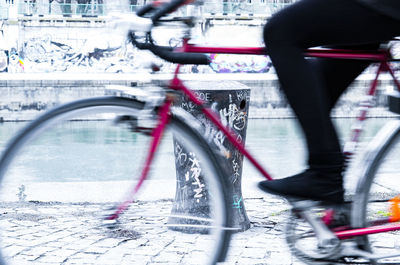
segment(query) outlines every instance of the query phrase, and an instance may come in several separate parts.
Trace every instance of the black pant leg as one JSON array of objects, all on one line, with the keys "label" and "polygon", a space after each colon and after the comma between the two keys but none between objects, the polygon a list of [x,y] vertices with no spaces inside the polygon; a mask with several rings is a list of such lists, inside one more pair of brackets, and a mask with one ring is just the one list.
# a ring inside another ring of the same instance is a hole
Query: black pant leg
[{"label": "black pant leg", "polygon": [[340,151],[340,146],[336,132],[330,118],[330,111],[337,98],[349,84],[368,64],[364,62],[354,62],[343,68],[343,62],[336,62],[336,60],[324,60],[314,63],[304,58],[303,51],[310,47],[332,45],[356,45],[376,43],[400,34],[400,22],[387,18],[348,0],[302,0],[275,15],[267,24],[264,30],[264,38],[266,46],[288,100],[297,116],[304,131],[310,153],[333,152]]}]

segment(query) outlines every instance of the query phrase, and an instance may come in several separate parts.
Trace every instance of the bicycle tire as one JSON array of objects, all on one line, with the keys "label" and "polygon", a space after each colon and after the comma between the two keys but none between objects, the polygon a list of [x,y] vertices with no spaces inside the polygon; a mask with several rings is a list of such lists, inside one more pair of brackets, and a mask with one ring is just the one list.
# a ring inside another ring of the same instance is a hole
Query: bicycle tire
[{"label": "bicycle tire", "polygon": [[[369,145],[359,167],[359,171],[357,175],[359,180],[356,190],[353,202],[351,222],[353,227],[358,228],[368,227],[374,224],[372,220],[387,219],[391,214],[389,201],[400,194],[400,187],[395,181],[395,176],[400,177],[400,171],[396,170],[398,167],[398,157],[400,150],[400,120],[394,120],[385,125]],[[398,231],[381,234],[362,236],[355,239],[359,247],[364,250],[379,255],[388,255],[392,253],[400,253],[397,244],[400,243],[400,236]],[[371,264],[400,264],[400,256],[385,259],[371,260]]]},{"label": "bicycle tire", "polygon": [[[228,247],[230,238],[231,212],[228,206],[228,194],[226,178],[217,158],[199,131],[187,124],[188,119],[172,109],[168,129],[173,132],[178,139],[194,149],[201,166],[203,180],[208,191],[202,190],[209,201],[208,217],[200,216],[193,217],[193,213],[171,213],[175,192],[170,193],[173,198],[149,200],[143,192],[145,199],[137,199],[118,220],[117,226],[110,229],[101,226],[97,209],[101,209],[99,214],[104,214],[103,208],[113,206],[115,198],[100,202],[89,200],[92,182],[86,185],[79,183],[69,190],[69,182],[65,180],[60,184],[45,190],[47,182],[30,182],[29,169],[20,168],[19,159],[23,159],[23,166],[37,164],[41,173],[56,164],[62,167],[65,163],[69,173],[72,169],[68,163],[68,148],[62,152],[56,152],[65,159],[39,164],[36,159],[52,157],[41,153],[43,148],[36,147],[37,139],[47,134],[56,135],[72,149],[76,150],[79,145],[83,145],[81,137],[75,135],[68,137],[69,125],[75,131],[75,123],[105,122],[125,137],[120,145],[107,138],[110,146],[118,151],[120,146],[125,148],[139,137],[148,138],[151,133],[145,130],[134,133],[133,127],[138,118],[143,119],[152,126],[157,116],[154,112],[142,111],[146,103],[129,98],[115,97],[101,97],[81,100],[66,104],[49,111],[29,124],[15,136],[3,153],[0,163],[0,178],[2,182],[1,203],[3,213],[0,227],[2,231],[2,255],[9,264],[39,264],[52,261],[56,264],[85,263],[106,264],[112,252],[117,251],[110,264],[151,264],[155,262],[190,264],[214,264],[224,260]],[[95,191],[103,190],[107,192],[104,196],[113,196],[113,183],[106,179],[106,186]],[[35,159],[34,163],[21,157],[30,151],[29,147],[40,152],[28,156]],[[87,166],[84,170],[74,170],[77,174],[82,171],[88,174],[97,168]],[[61,121],[66,121],[67,126],[50,133]],[[57,241],[52,233],[55,228],[63,237]],[[84,148],[79,148],[78,154],[83,157],[88,147],[84,144]],[[82,194],[73,190],[80,185],[85,187],[76,189],[83,192],[83,198],[73,199],[75,195],[79,197]],[[155,187],[147,193],[147,197],[154,197],[157,192]],[[130,167],[137,163],[137,157],[129,157]],[[130,150],[129,155],[143,154],[143,150]],[[18,194],[13,194],[7,187],[19,187]],[[195,220],[185,223],[174,223],[175,219]],[[110,112],[117,113],[116,117],[109,124]],[[114,167],[114,163],[123,163],[109,160],[107,167]],[[195,229],[189,232],[180,228],[189,226]],[[69,138],[79,138],[77,143],[68,142]],[[15,172],[23,171],[23,174],[12,174],[16,164]],[[165,186],[161,186],[159,192],[169,189]],[[198,260],[202,254],[207,260],[202,261]],[[207,246],[207,250],[201,251],[197,248]],[[172,158],[172,153],[168,148],[167,155]],[[72,228],[68,227],[66,220],[73,224]],[[91,146],[95,148],[98,144],[95,140]],[[67,199],[59,199],[65,192]],[[128,250],[120,254],[124,245]],[[21,239],[25,239],[28,244],[24,246]],[[125,187],[125,180],[118,187]],[[63,171],[58,169],[56,173],[61,175]],[[53,193],[54,187],[62,187]],[[92,138],[87,131],[85,137]],[[79,248],[80,242],[86,247]],[[13,183],[22,177],[21,182]],[[100,125],[95,131],[103,129]],[[165,183],[157,179],[158,184]],[[66,244],[61,247],[54,247],[61,244]],[[24,225],[31,229],[24,230]],[[94,238],[101,238],[93,243]],[[199,226],[204,230],[196,230]],[[22,235],[15,239],[16,234]],[[167,162],[167,167],[173,166]],[[160,227],[156,226],[159,221]]]}]

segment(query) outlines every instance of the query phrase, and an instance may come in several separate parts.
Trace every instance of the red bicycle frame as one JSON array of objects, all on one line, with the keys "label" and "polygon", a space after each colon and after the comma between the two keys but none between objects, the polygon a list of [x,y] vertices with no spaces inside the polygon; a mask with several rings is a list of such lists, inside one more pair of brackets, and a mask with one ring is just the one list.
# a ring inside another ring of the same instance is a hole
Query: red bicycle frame
[{"label": "red bicycle frame", "polygon": [[[389,72],[393,79],[399,92],[400,90],[400,84],[396,78],[392,69],[389,63],[392,60],[390,51],[386,49],[374,51],[359,51],[340,49],[311,49],[304,52],[306,57],[313,57],[335,59],[368,60],[379,64],[378,70],[369,90],[367,95],[371,98],[375,95],[379,77],[382,72]],[[173,77],[168,88],[183,92],[194,104],[198,106],[207,118],[220,130],[225,134],[228,139],[257,169],[266,179],[272,180],[272,178],[256,159],[246,150],[242,143],[238,141],[234,131],[223,125],[215,113],[211,109],[204,107],[204,102],[196,97],[195,93],[185,86],[179,78],[180,65],[178,64]],[[159,111],[159,122],[152,134],[153,138],[148,157],[144,166],[139,183],[133,189],[131,193],[131,198],[120,205],[114,215],[111,215],[108,219],[113,220],[118,218],[119,214],[123,212],[133,200],[133,198],[147,176],[148,170],[153,159],[153,156],[160,141],[167,123],[172,99],[168,98]],[[198,46],[189,44],[186,39],[180,52],[201,53],[219,53],[232,54],[255,55],[266,55],[265,48],[259,47],[210,47]],[[400,230],[400,224],[394,224],[387,227],[381,224],[393,222],[389,217],[388,219],[366,228],[351,229],[334,232],[336,236],[341,239],[345,239],[363,235]],[[362,130],[362,126],[356,126],[352,131],[349,148],[344,151],[347,156],[351,156],[359,140]],[[357,121],[362,122],[366,119],[368,108],[372,106],[370,100],[361,103],[361,109]]]},{"label": "red bicycle frame", "polygon": [[[396,78],[394,72],[389,63],[392,58],[389,50],[385,49],[374,51],[358,51],[342,49],[310,49],[305,52],[305,57],[313,57],[334,59],[366,60],[380,64],[375,77],[367,94],[371,99],[375,94],[379,77],[382,72],[389,72],[393,79],[398,90],[400,91],[400,84]],[[268,181],[273,179],[267,172],[245,148],[240,142],[236,140],[235,133],[227,127],[225,127],[211,109],[205,108],[202,101],[196,97],[196,95],[182,83],[178,76],[179,72],[179,66],[178,64],[173,78],[170,84],[171,89],[182,91],[189,99],[201,109],[205,116],[211,120],[217,128],[223,132],[229,140],[262,174]],[[259,47],[208,47],[192,45],[184,41],[182,52],[199,53],[215,53],[253,55],[266,55],[265,48]],[[388,226],[376,225],[366,228],[353,229],[335,232],[336,236],[341,239],[349,238],[357,236],[385,232],[399,230],[400,224],[395,224]],[[352,131],[350,143],[344,153],[348,157],[352,156],[354,152],[362,131],[362,126],[356,126]],[[362,122],[366,119],[368,110],[372,105],[370,101],[366,102],[361,102],[361,109],[357,121]],[[386,223],[390,223],[392,219],[388,218]]]},{"label": "red bicycle frame", "polygon": [[[333,59],[367,60],[373,62],[378,62],[379,66],[374,80],[372,83],[367,95],[372,98],[375,94],[378,83],[379,75],[383,72],[389,72],[391,75],[399,91],[400,91],[400,84],[396,78],[388,62],[392,59],[389,49],[385,49],[373,51],[360,51],[341,49],[310,49],[304,52],[306,57],[313,57]],[[202,106],[202,102],[198,100],[193,93],[182,84],[178,77],[179,69],[179,65],[171,83],[171,88],[182,91],[196,104],[201,107],[205,115],[210,118],[217,127],[226,134],[229,139],[234,145],[268,180],[272,179],[271,177],[261,166],[229,132],[218,120],[216,120],[212,112]],[[188,43],[188,40],[184,40],[182,51],[193,53],[220,53],[231,54],[254,55],[266,55],[266,49],[262,47],[208,47],[192,45]],[[351,139],[344,151],[348,158],[352,156],[354,152],[362,131],[362,126],[358,126],[353,129]],[[361,102],[362,107],[357,121],[361,122],[366,119],[368,109],[371,105],[370,102]]]}]

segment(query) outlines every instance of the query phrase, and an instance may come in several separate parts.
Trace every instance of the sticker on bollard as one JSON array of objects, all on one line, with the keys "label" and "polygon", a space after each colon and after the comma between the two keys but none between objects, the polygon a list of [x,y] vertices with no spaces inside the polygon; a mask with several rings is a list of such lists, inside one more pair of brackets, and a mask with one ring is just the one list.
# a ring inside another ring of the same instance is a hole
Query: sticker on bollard
[{"label": "sticker on bollard", "polygon": [[[204,101],[206,106],[212,108],[220,118],[223,124],[228,126],[236,132],[241,142],[245,143],[248,116],[250,93],[250,88],[238,82],[234,81],[204,82],[191,81],[185,83],[194,91],[198,98]],[[209,217],[209,210],[207,188],[202,180],[201,173],[201,168],[194,152],[187,150],[174,136],[174,150],[177,182],[175,199],[172,211],[172,215],[193,215],[206,218]],[[187,100],[185,96],[182,96],[176,100],[176,105],[181,107],[190,113],[201,122],[204,127],[204,135],[208,141],[215,148],[228,151],[231,155],[227,159],[226,168],[231,186],[231,205],[234,209],[233,220],[234,227],[239,227],[243,231],[250,227],[250,222],[247,216],[242,197],[241,184],[243,160],[243,156],[226,138],[223,133],[216,129],[197,106]],[[180,219],[171,217],[168,223],[172,223],[204,225],[201,221]],[[199,232],[207,232],[206,230],[187,226],[175,227],[172,229],[190,233]],[[181,157],[185,157],[183,162]]]}]

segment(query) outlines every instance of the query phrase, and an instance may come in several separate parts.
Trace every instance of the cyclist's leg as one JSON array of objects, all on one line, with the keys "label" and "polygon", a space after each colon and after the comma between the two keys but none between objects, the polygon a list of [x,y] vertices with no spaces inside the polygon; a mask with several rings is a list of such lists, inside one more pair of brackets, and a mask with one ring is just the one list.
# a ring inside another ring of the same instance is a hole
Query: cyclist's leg
[{"label": "cyclist's leg", "polygon": [[[278,181],[274,183],[261,183],[261,187],[265,190],[285,195],[297,195],[306,197],[340,202],[343,198],[342,179],[341,173],[343,165],[343,160],[337,135],[330,119],[331,101],[329,88],[320,68],[315,68],[303,55],[304,49],[316,46],[375,43],[380,40],[387,40],[399,33],[400,23],[376,13],[348,0],[303,0],[280,12],[268,22],[264,32],[267,49],[288,99],[296,114],[305,133],[309,151],[309,161],[310,169],[303,174],[298,175],[290,180]],[[335,98],[343,91],[344,87],[340,87],[334,92]],[[356,75],[365,67],[360,67],[349,76]],[[342,73],[338,72],[336,78]]]},{"label": "cyclist's leg", "polygon": [[[310,47],[326,45],[343,45],[375,43],[379,40],[386,40],[400,33],[400,21],[394,26],[385,28],[385,26],[395,22],[348,0],[328,0],[324,1],[314,0],[305,0],[297,3],[280,13],[269,21],[265,29],[265,40],[267,48],[279,76],[283,88],[296,112],[308,110],[308,115],[300,115],[301,122],[309,117],[315,118],[312,123],[319,122],[326,123],[326,117],[329,113],[329,108],[326,108],[327,98],[326,86],[329,86],[321,72],[321,69],[315,69],[303,55],[303,50]],[[321,141],[321,137],[328,137],[333,135],[329,132],[320,136],[312,135],[318,140],[313,148],[325,150],[332,148],[337,149],[336,140]],[[352,68],[348,67],[337,73],[332,73],[335,78],[341,79],[344,72],[351,72]],[[319,118],[318,113],[312,112],[310,108],[324,111]],[[356,68],[356,75],[361,71]],[[310,133],[318,134],[313,129]],[[314,139],[307,139],[312,144]]]},{"label": "cyclist's leg", "polygon": [[[337,101],[342,94],[347,88],[355,79],[359,75],[370,65],[370,61],[356,60],[343,60],[320,58],[314,58],[309,60],[313,68],[320,69],[321,76],[325,81],[327,92],[328,101],[330,110],[334,107]],[[380,44],[376,44],[357,45],[345,46],[330,46],[329,48],[345,49],[358,50],[375,50],[379,48]]]}]

